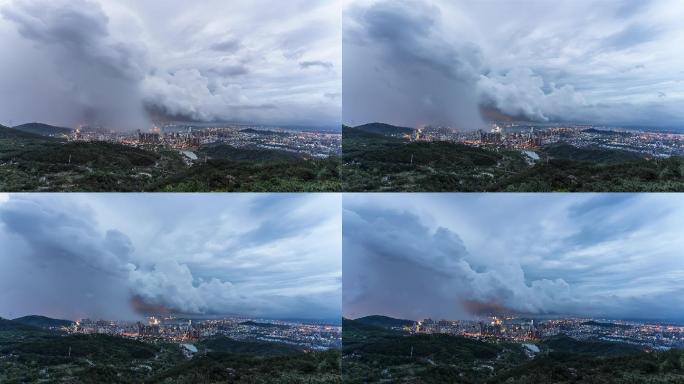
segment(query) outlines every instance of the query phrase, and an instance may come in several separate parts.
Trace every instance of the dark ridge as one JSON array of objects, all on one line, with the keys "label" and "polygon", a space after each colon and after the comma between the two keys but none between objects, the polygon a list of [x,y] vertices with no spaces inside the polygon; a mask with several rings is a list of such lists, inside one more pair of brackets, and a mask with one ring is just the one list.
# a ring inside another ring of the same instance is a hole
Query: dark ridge
[{"label": "dark ridge", "polygon": [[240,130],[240,132],[247,133],[249,133],[261,135],[270,135],[287,136],[288,134],[287,132],[283,132],[268,130],[261,130],[250,128],[246,128],[248,129],[244,129]]},{"label": "dark ridge", "polygon": [[45,137],[41,135],[33,133],[27,132],[13,128],[11,128],[0,125],[0,139],[45,139]]},{"label": "dark ridge", "polygon": [[245,325],[261,327],[266,328],[274,328],[283,329],[290,328],[286,325],[279,324],[265,323],[264,323],[252,321],[246,321],[239,324]]},{"label": "dark ridge", "polygon": [[620,131],[602,130],[593,128],[583,129],[582,132],[597,134],[606,135],[632,136],[631,135],[633,133]]},{"label": "dark ridge", "polygon": [[25,132],[43,136],[48,136],[65,135],[71,133],[72,129],[64,127],[59,127],[46,124],[42,123],[29,123],[25,124],[19,125],[12,127],[14,129]]},{"label": "dark ridge", "polygon": [[596,340],[576,340],[565,335],[560,335],[555,337],[544,340],[540,345],[546,348],[551,352],[556,353],[569,353],[583,355],[608,356],[617,356],[633,354],[642,352],[642,347],[629,344]]},{"label": "dark ridge", "polygon": [[410,320],[398,319],[386,316],[378,315],[372,315],[368,316],[355,319],[355,321],[362,324],[384,328],[388,328],[408,326],[412,326],[415,322]]},{"label": "dark ridge", "polygon": [[354,127],[355,129],[370,133],[373,133],[383,135],[398,135],[409,134],[413,133],[414,129],[406,127],[401,127],[383,123],[379,123],[375,122]]},{"label": "dark ridge", "polygon": [[72,325],[74,321],[59,319],[55,319],[44,316],[36,315],[29,315],[13,319],[13,321],[26,325],[42,328],[63,327],[63,326],[67,327]]},{"label": "dark ridge", "polygon": [[16,321],[2,318],[0,318],[0,332],[7,331],[20,331],[25,332],[38,331],[42,331],[37,327],[33,326],[24,324]]}]

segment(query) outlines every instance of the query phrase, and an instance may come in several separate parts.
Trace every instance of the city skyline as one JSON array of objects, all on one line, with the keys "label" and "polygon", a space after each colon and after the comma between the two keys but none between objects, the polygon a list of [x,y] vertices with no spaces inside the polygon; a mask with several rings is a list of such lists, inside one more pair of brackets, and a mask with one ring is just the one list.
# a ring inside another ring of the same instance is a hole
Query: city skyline
[{"label": "city skyline", "polygon": [[11,126],[33,122],[73,127],[83,124],[104,126],[116,130],[149,129],[153,120],[210,121],[246,122],[266,124],[321,126],[338,126],[340,121],[341,54],[340,19],[340,1],[298,1],[282,3],[209,1],[191,4],[181,1],[166,1],[162,7],[153,2],[97,0],[59,1],[33,0],[26,1],[0,0],[0,44],[11,52],[0,65],[0,91],[7,96],[0,107],[0,124]]},{"label": "city skyline", "polygon": [[549,318],[571,317],[653,321],[683,323],[684,317],[681,312],[684,266],[680,253],[683,244],[677,230],[681,227],[681,201],[676,194],[576,194],[533,195],[517,194],[488,195],[448,194],[393,194],[368,196],[345,195],[343,217],[343,316],[353,318],[377,314],[413,320],[429,318],[450,320],[483,318],[494,314]]},{"label": "city skyline", "polygon": [[340,317],[341,279],[340,196],[327,194],[163,194],[0,194],[0,261],[3,266],[0,276],[1,317],[12,318],[33,314],[75,320],[84,318],[114,320],[135,320],[151,315],[169,315],[208,318],[235,315],[258,318],[330,320]]},{"label": "city skyline", "polygon": [[485,128],[481,108],[516,119],[540,122],[556,121],[670,128],[683,128],[684,116],[678,106],[684,101],[683,72],[684,57],[677,48],[684,42],[684,29],[679,21],[684,13],[682,2],[668,0],[595,2],[587,1],[524,1],[453,2],[440,0],[420,1],[354,0],[346,2],[343,13],[343,122],[353,126],[376,121],[411,127],[438,125],[470,130]]}]

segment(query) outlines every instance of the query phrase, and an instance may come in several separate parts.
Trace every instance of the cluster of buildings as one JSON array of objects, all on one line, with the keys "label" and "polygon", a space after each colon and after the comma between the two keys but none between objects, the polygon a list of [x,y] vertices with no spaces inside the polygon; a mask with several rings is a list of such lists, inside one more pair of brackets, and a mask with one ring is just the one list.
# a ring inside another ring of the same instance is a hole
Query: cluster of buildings
[{"label": "cluster of buildings", "polygon": [[490,321],[460,320],[441,320],[437,321],[430,319],[426,319],[417,322],[406,330],[411,333],[421,334],[429,334],[440,333],[475,338],[494,338],[520,342],[540,340],[542,336],[538,326],[533,319],[511,318],[506,318],[492,317]]},{"label": "cluster of buildings", "polygon": [[589,125],[538,125],[515,123],[494,123],[489,130],[463,131],[445,127],[433,127],[429,126],[416,129],[412,134],[406,137],[411,140],[426,141],[448,141],[477,146],[486,145],[492,145],[505,148],[526,150],[538,148],[545,145],[562,142],[578,147],[596,146],[608,149],[617,149],[641,153],[655,157],[684,156],[684,134],[678,133],[641,131],[619,129]]},{"label": "cluster of buildings", "polygon": [[147,341],[161,340],[182,343],[191,343],[204,338],[223,336],[236,340],[248,341],[257,340],[282,343],[299,346],[311,350],[324,350],[334,348],[341,348],[341,326],[329,324],[313,324],[284,321],[260,320],[241,318],[230,318],[198,320],[169,317],[163,318],[151,317],[145,322],[139,322],[83,319],[74,323],[70,326],[62,329],[67,332],[74,334],[105,334],[114,336],[127,337]]},{"label": "cluster of buildings", "polygon": [[341,154],[341,132],[287,130],[275,127],[241,125],[223,126],[219,127],[184,125],[167,125],[163,127],[155,127],[149,131],[125,132],[119,132],[107,130],[100,127],[79,127],[68,135],[68,139],[74,141],[102,141],[134,146],[162,146],[168,148],[183,150],[191,150],[207,144],[225,144],[240,148],[248,147],[252,148],[275,149],[305,154],[312,157],[322,158]]},{"label": "cluster of buildings", "polygon": [[632,344],[652,349],[684,348],[684,325],[655,324],[574,318],[558,319],[547,319],[539,320],[514,317],[492,317],[486,321],[482,320],[444,320],[436,321],[429,319],[415,322],[412,326],[403,327],[404,331],[415,334],[429,334],[440,333],[485,340],[489,339],[502,340],[514,342],[532,342],[559,335],[564,335],[577,340],[599,340]]}]

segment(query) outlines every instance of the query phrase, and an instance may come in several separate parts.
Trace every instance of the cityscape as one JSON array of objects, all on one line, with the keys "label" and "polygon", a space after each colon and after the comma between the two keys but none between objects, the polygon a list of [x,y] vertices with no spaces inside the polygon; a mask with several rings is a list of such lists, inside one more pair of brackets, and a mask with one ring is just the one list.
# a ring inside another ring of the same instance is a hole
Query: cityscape
[{"label": "cityscape", "polygon": [[543,339],[561,335],[565,335],[580,341],[597,340],[635,345],[648,350],[667,350],[673,348],[684,348],[684,326],[680,325],[642,322],[638,321],[618,321],[602,319],[578,318],[538,319],[521,317],[499,316],[494,316],[478,320],[438,320],[426,319],[415,322],[413,326],[403,326],[402,330],[411,334],[431,334],[440,333],[482,340],[520,342],[533,352],[540,352],[534,344],[529,344]]},{"label": "cityscape", "polygon": [[240,317],[230,317],[218,319],[188,319],[173,317],[159,317],[151,316],[144,322],[82,319],[74,322],[69,326],[52,327],[56,330],[69,334],[103,334],[128,338],[153,343],[160,341],[179,343],[185,350],[189,357],[198,350],[192,343],[204,339],[219,336],[224,336],[237,341],[260,341],[287,344],[311,351],[320,350],[337,349],[341,348],[341,326],[319,322],[313,323],[256,319]]},{"label": "cityscape", "polygon": [[587,124],[542,124],[502,122],[492,123],[489,130],[464,131],[446,127],[425,126],[415,129],[413,133],[400,135],[411,141],[444,141],[465,144],[475,146],[494,146],[504,148],[523,150],[533,160],[538,160],[538,156],[532,151],[543,146],[558,143],[567,143],[578,148],[593,147],[611,150],[622,150],[641,154],[655,158],[663,158],[673,156],[684,156],[684,134],[680,133],[619,128]]},{"label": "cityscape", "polygon": [[100,127],[80,126],[64,136],[68,141],[85,142],[101,141],[133,146],[157,146],[180,150],[189,161],[197,160],[197,155],[191,151],[203,145],[218,144],[226,144],[236,148],[254,148],[278,150],[296,153],[315,158],[323,158],[341,153],[341,133],[332,131],[318,130],[297,130],[258,125],[241,125],[233,124],[218,126],[210,124],[186,124],[174,123],[155,127],[148,131],[117,132]]}]

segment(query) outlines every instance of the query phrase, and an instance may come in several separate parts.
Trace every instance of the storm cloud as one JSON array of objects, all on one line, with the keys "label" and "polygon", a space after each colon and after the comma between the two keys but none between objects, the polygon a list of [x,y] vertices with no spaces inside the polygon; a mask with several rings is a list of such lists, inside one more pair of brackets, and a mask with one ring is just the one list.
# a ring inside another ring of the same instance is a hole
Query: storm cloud
[{"label": "storm cloud", "polygon": [[457,2],[437,0],[355,0],[347,3],[343,12],[343,121],[352,125],[377,121],[409,126],[444,125],[465,129],[484,128],[479,116],[479,106],[493,107],[509,115],[536,121],[564,121],[671,127],[684,125],[684,115],[680,107],[684,102],[684,58],[677,47],[684,42],[684,29],[679,21],[684,14],[682,2],[669,0],[593,2],[589,1],[527,1],[524,8],[511,1]]},{"label": "storm cloud", "polygon": [[460,319],[494,314],[565,315],[684,321],[684,315],[681,311],[684,269],[680,250],[683,244],[678,232],[681,227],[681,199],[674,195],[625,195],[619,196],[581,195],[530,196],[526,195],[394,194],[370,196],[345,195],[343,217],[343,314],[353,318],[374,314],[413,319],[431,318]]},{"label": "storm cloud", "polygon": [[[83,318],[133,319],[149,313],[173,313],[193,315],[213,315],[232,314],[271,317],[322,318],[333,319],[339,315],[341,290],[340,271],[339,198],[334,196],[255,196],[239,195],[219,197],[180,195],[153,198],[144,195],[108,196],[51,194],[47,195],[12,195],[0,204],[0,260],[3,266],[0,276],[0,316],[8,317],[37,314],[74,319]],[[194,213],[181,213],[186,204],[195,207]],[[316,214],[306,215],[298,207],[317,210]],[[278,220],[271,219],[269,212],[278,213]]]},{"label": "storm cloud", "polygon": [[[297,1],[278,4],[263,1],[235,2],[209,1],[193,4],[182,1],[165,2],[162,6],[153,2],[92,0],[63,1],[31,0],[0,0],[0,43],[8,53],[0,65],[0,92],[4,95],[0,104],[0,123],[11,125],[34,121],[69,126],[80,124],[102,125],[113,129],[137,129],[150,127],[150,116],[205,121],[245,121],[270,124],[334,125],[340,122],[340,104],[324,95],[341,90],[340,73],[334,69],[341,62],[339,21],[341,3],[325,1]],[[331,64],[327,71],[308,71],[301,67],[302,62]],[[309,33],[311,24],[317,26],[315,33]],[[271,108],[254,108],[263,105],[275,106]]]}]

